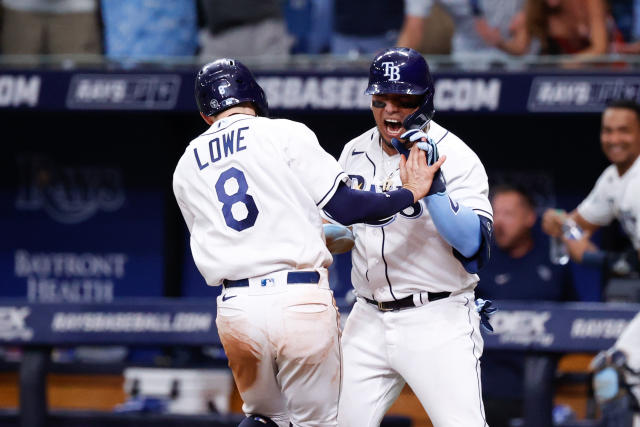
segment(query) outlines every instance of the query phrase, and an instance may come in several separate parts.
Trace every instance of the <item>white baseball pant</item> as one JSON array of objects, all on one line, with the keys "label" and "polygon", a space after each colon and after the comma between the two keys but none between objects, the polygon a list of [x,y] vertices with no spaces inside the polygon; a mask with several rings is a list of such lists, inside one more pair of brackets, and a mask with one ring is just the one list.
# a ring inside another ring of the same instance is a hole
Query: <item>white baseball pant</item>
[{"label": "white baseball pant", "polygon": [[487,426],[481,394],[480,359],[483,349],[483,341],[479,328],[479,317],[475,310],[474,293],[470,291],[428,303],[419,307],[384,312],[359,297],[349,316],[342,336],[344,369],[338,416],[340,427],[378,427],[384,415],[398,396],[406,382],[414,392],[427,412],[435,427],[478,427]]},{"label": "white baseball pant", "polygon": [[218,309],[216,322],[219,334],[243,402],[243,411],[247,414],[259,414],[269,417],[281,427],[288,427],[290,422],[296,427],[337,427],[337,404],[340,390],[341,370],[339,315],[324,271],[318,284],[286,284],[286,272],[269,275],[268,286],[260,286],[260,278],[250,279],[251,285],[247,287],[225,289],[217,299]]}]

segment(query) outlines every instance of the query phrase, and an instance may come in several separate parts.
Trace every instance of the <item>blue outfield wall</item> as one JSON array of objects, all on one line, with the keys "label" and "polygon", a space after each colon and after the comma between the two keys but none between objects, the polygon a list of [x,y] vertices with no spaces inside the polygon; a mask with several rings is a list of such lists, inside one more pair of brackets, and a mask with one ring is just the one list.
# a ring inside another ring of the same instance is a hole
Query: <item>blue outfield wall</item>
[{"label": "blue outfield wall", "polygon": [[[434,72],[436,111],[450,113],[524,114],[529,113],[596,113],[601,111],[608,100],[621,97],[640,100],[640,76],[630,71],[607,72],[558,71],[521,72]],[[196,111],[193,95],[194,69],[175,71],[35,71],[25,70],[0,70],[0,109],[23,109],[57,111],[103,111],[110,110],[133,111]],[[257,71],[256,75],[259,82],[265,89],[271,108],[280,111],[307,111],[322,112],[345,111],[363,111],[369,109],[369,99],[363,93],[367,83],[366,71],[309,72]]]}]

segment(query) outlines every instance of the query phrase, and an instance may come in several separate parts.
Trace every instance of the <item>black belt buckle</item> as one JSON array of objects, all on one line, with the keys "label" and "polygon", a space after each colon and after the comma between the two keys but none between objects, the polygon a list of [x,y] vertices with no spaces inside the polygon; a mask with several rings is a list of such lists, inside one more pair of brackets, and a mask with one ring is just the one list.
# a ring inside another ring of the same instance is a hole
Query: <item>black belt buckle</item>
[{"label": "black belt buckle", "polygon": [[384,304],[384,302],[378,301],[377,302],[377,306],[379,310],[384,312],[388,311],[392,311],[395,309],[393,308],[385,307]]}]

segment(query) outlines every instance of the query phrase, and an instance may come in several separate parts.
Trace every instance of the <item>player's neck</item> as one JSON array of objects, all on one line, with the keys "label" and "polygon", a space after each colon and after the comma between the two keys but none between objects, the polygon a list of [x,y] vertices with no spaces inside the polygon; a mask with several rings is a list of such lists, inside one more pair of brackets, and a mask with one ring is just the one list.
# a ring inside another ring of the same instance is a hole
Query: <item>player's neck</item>
[{"label": "player's neck", "polygon": [[213,122],[217,121],[235,114],[242,114],[256,116],[256,111],[252,107],[248,106],[241,105],[239,106],[233,107],[229,109],[224,111],[213,117]]},{"label": "player's neck", "polygon": [[379,137],[379,142],[383,150],[387,155],[392,156],[398,154],[397,150],[390,143],[385,141],[382,137]]},{"label": "player's neck", "polygon": [[628,162],[622,163],[618,163],[615,165],[618,172],[618,175],[621,177],[633,166],[636,161],[638,161],[639,156],[636,156],[634,159]]}]

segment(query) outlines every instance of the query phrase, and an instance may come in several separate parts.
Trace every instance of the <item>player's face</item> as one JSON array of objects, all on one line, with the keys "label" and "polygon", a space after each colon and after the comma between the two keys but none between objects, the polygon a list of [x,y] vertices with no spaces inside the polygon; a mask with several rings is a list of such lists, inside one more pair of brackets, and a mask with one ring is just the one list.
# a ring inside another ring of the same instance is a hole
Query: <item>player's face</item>
[{"label": "player's face", "polygon": [[421,101],[421,97],[417,95],[389,94],[381,94],[379,95],[373,95],[371,107],[376,124],[382,138],[388,143],[394,138],[398,138],[406,131],[403,127],[402,122],[407,116],[417,110]]},{"label": "player's face", "polygon": [[602,118],[601,137],[601,143],[603,151],[611,163],[616,165],[621,173],[625,172],[633,163],[640,154],[640,123],[639,119],[633,110],[624,108],[609,108],[604,111]]},{"label": "player's face", "polygon": [[505,250],[509,250],[515,247],[530,236],[530,229],[534,225],[536,218],[535,213],[527,204],[519,193],[514,191],[506,191],[495,195],[492,202],[494,217],[494,236],[497,246]]}]

